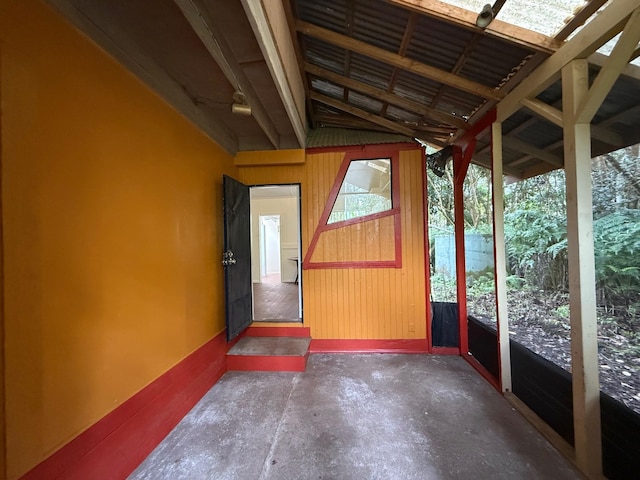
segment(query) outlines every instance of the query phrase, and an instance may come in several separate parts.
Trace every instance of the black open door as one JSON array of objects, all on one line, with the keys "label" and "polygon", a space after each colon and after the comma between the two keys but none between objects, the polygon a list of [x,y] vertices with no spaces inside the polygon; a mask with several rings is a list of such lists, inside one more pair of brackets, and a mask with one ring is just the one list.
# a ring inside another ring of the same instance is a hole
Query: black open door
[{"label": "black open door", "polygon": [[251,267],[250,214],[250,204],[249,187],[225,175],[223,179],[224,229],[224,242],[223,259],[225,283],[226,323],[227,340],[230,341],[240,334],[252,321],[252,290]]}]

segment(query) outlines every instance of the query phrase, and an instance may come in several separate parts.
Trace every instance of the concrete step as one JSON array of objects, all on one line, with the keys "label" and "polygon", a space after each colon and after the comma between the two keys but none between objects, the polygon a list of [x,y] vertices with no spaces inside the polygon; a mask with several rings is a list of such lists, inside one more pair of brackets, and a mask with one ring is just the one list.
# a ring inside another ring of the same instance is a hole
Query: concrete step
[{"label": "concrete step", "polygon": [[302,337],[306,338],[310,337],[310,327],[292,326],[260,326],[260,327],[252,325],[245,330],[244,336],[254,336],[277,337]]},{"label": "concrete step", "polygon": [[301,372],[305,370],[309,352],[310,338],[288,337],[244,336],[227,352],[227,370],[236,371],[278,371]]}]

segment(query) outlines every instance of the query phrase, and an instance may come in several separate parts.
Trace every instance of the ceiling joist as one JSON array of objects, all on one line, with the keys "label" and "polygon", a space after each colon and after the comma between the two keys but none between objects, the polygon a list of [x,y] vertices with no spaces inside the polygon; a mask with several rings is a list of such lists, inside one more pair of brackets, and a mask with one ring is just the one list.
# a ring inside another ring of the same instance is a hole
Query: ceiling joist
[{"label": "ceiling joist", "polygon": [[411,137],[415,137],[415,133],[413,129],[400,125],[392,121],[348,104],[334,98],[315,92],[311,92],[310,95],[312,99],[350,114],[377,124],[392,130]]},{"label": "ceiling joist", "polygon": [[[549,152],[543,149],[541,149],[514,137],[505,136],[503,139],[503,143],[506,148],[528,154],[539,159],[548,164],[556,168],[562,168],[564,164],[563,158]],[[515,162],[510,164],[513,166]]]},{"label": "ceiling joist", "polygon": [[274,148],[279,148],[280,144],[279,135],[277,130],[261,103],[258,96],[243,72],[232,51],[215,25],[214,20],[207,12],[206,8],[200,5],[200,0],[173,0],[181,11],[202,43],[224,73],[228,80],[238,91],[242,92],[251,108],[251,114],[267,137]]},{"label": "ceiling joist", "polygon": [[463,130],[467,130],[470,126],[462,118],[447,114],[425,106],[421,103],[410,100],[364,83],[338,74],[306,62],[305,65],[305,71],[320,78],[325,79],[333,83],[359,92],[381,101],[389,103],[406,110],[427,117],[436,122],[452,125]]},{"label": "ceiling joist", "polygon": [[410,59],[389,51],[315,25],[301,20],[296,22],[296,30],[303,34],[380,61],[405,70],[415,74],[475,95],[488,99],[499,100],[504,96],[497,90],[432,66]]}]

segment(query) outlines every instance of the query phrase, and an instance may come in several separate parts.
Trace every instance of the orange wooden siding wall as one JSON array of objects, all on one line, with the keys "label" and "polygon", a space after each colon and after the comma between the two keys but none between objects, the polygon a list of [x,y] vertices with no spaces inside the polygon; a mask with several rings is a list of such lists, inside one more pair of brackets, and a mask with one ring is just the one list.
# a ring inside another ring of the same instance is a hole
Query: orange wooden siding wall
[{"label": "orange wooden siding wall", "polygon": [[[304,325],[310,327],[313,339],[426,339],[426,314],[423,177],[424,178],[422,151],[417,148],[400,152],[399,162],[402,242],[402,268],[323,268],[303,271]],[[296,166],[265,166],[240,168],[240,180],[248,185],[301,183],[302,256],[306,254],[310,241],[317,226],[342,161],[346,152],[307,153],[305,164]],[[359,228],[364,228],[366,235],[352,235],[349,246],[327,241],[317,254],[325,261],[343,261],[345,255],[342,250],[354,252],[371,248],[385,256],[392,255],[394,244],[388,245],[389,235],[380,235],[373,229],[369,230],[367,224],[389,224],[389,230],[393,231],[393,219],[389,217],[361,224]],[[376,238],[383,239],[385,244],[371,244]]]},{"label": "orange wooden siding wall", "polygon": [[2,207],[5,371],[1,381],[5,386],[7,479],[17,479],[53,452],[97,422],[224,330],[223,274],[220,260],[222,253],[222,174],[237,176],[233,158],[40,0],[0,1]]},{"label": "orange wooden siding wall", "polygon": [[322,232],[311,257],[311,261],[323,263],[330,262],[387,261],[395,260],[394,234],[394,216],[388,216],[332,230]]}]

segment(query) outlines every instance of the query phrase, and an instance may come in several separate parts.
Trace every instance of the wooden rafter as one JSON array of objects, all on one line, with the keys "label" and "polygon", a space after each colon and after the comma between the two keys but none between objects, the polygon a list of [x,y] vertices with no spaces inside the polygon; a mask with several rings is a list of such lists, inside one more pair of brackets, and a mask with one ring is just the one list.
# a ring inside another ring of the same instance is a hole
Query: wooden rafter
[{"label": "wooden rafter", "polygon": [[522,105],[522,99],[532,98],[555,82],[559,77],[561,69],[571,61],[578,58],[586,58],[594,52],[601,46],[616,35],[623,27],[628,18],[638,7],[636,2],[617,1],[612,3],[579,32],[575,36],[571,41],[566,43],[542,64],[528,77],[501,101],[498,107],[498,121],[503,121],[517,111]]},{"label": "wooden rafter", "polygon": [[315,92],[311,92],[311,98],[314,100],[342,111],[385,127],[391,130],[396,131],[405,135],[413,137],[415,136],[415,132],[413,129],[403,126],[392,121],[345,103],[337,99]]},{"label": "wooden rafter", "polygon": [[605,4],[607,0],[590,0],[580,9],[554,37],[557,40],[565,41],[577,28],[583,25],[586,21]]},{"label": "wooden rafter", "polygon": [[[418,12],[422,14],[440,19],[471,30],[481,32],[482,30],[475,25],[477,13],[436,0],[386,0],[390,3]],[[504,39],[508,41],[525,47],[530,50],[548,53],[552,53],[560,47],[561,42],[551,37],[504,22],[495,18],[484,31],[484,34]]]},{"label": "wooden rafter", "polygon": [[[564,164],[563,158],[551,153],[548,151],[537,147],[514,137],[504,136],[503,139],[503,143],[506,148],[516,150],[527,154],[537,158],[548,164],[558,168],[562,168]],[[512,162],[510,165],[514,165]]]},{"label": "wooden rafter", "polygon": [[305,59],[303,51],[301,47],[295,27],[295,19],[296,17],[294,5],[291,0],[282,0],[285,13],[298,63],[300,74],[303,80],[303,85],[305,92],[305,101],[307,114],[312,125],[316,123],[315,112],[313,108],[313,103],[310,98],[310,93],[311,89],[310,82],[304,71],[304,67]]},{"label": "wooden rafter", "polygon": [[577,114],[577,121],[581,123],[590,123],[597,111],[613,86],[623,69],[628,63],[640,39],[640,7],[630,15],[622,33],[608,59],[589,89],[583,101]]},{"label": "wooden rafter", "polygon": [[389,103],[404,109],[410,112],[416,113],[440,123],[448,124],[464,130],[468,129],[469,125],[461,118],[432,109],[422,104],[385,91],[356,80],[351,79],[314,65],[307,62],[304,67],[307,72],[341,86],[355,90],[381,101]]},{"label": "wooden rafter", "polygon": [[219,66],[233,87],[243,93],[252,109],[252,115],[274,148],[279,148],[280,141],[278,131],[264,108],[252,86],[235,57],[231,49],[215,24],[213,19],[207,12],[206,8],[199,4],[199,0],[173,0],[182,12],[188,22],[209,53]]},{"label": "wooden rafter", "polygon": [[[413,12],[409,15],[401,43],[398,51],[398,55],[405,56],[414,31],[419,16]],[[391,76],[387,90],[388,93],[393,93],[400,72],[399,68],[395,67]],[[385,102],[379,115],[384,116],[390,103]]]},{"label": "wooden rafter", "polygon": [[494,89],[432,66],[421,63],[383,49],[315,25],[310,23],[298,20],[296,24],[297,31],[304,34],[369,57],[399,68],[406,70],[415,74],[484,98],[498,100],[504,96]]},{"label": "wooden rafter", "polygon": [[298,142],[303,147],[306,142],[306,129],[304,113],[304,103],[305,91],[298,65],[296,51],[292,40],[285,9],[281,3],[274,2],[267,5],[249,0],[242,0],[242,3],[275,84]]}]

